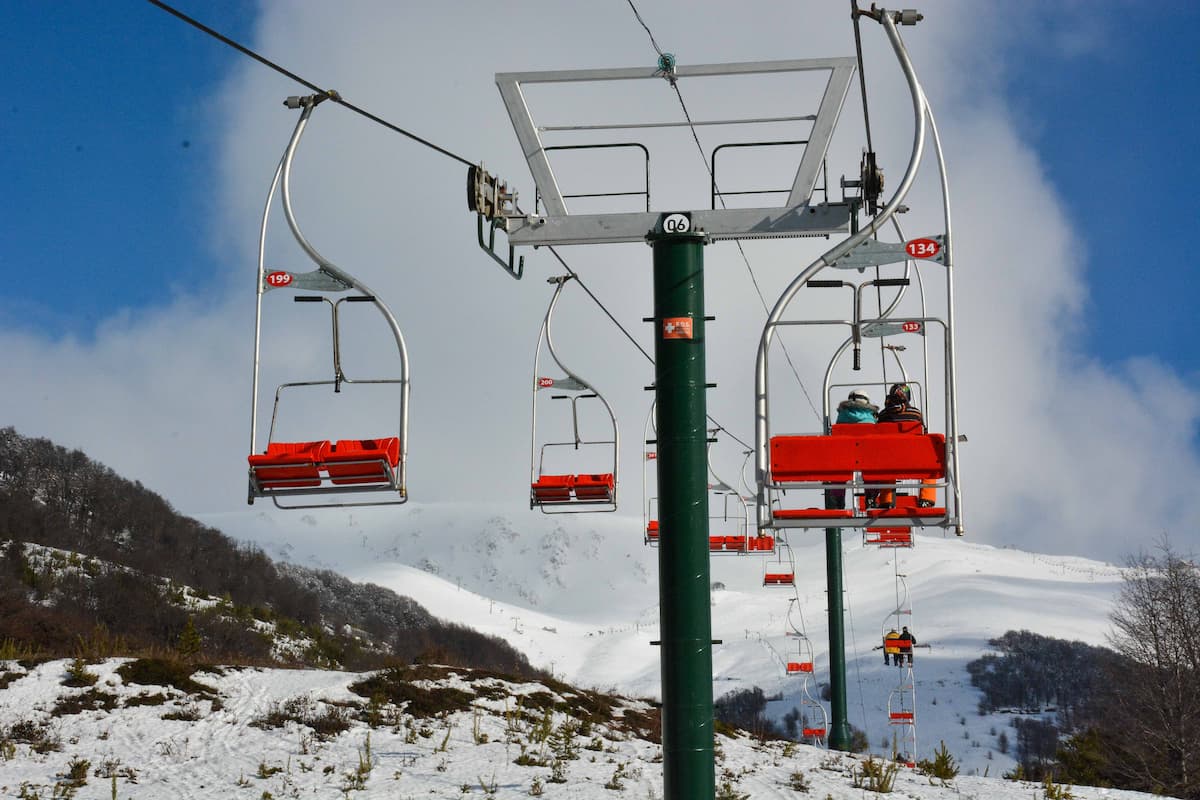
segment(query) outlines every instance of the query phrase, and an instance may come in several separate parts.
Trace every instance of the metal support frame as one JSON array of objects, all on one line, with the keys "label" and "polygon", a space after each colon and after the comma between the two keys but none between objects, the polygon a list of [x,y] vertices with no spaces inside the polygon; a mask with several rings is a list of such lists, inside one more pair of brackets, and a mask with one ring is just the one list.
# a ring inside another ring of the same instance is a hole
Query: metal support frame
[{"label": "metal support frame", "polygon": [[[848,204],[810,204],[817,178],[856,67],[854,57],[678,66],[672,76],[677,80],[703,77],[821,71],[829,71],[829,79],[816,113],[793,118],[812,122],[812,127],[786,199],[782,206],[739,209],[699,209],[691,211],[694,229],[706,231],[710,240],[802,236],[825,236],[846,231],[851,213]],[[504,224],[511,244],[532,246],[644,241],[660,215],[652,211],[612,214],[571,214],[550,163],[540,134],[547,131],[579,129],[575,127],[539,127],[533,119],[522,88],[532,84],[595,82],[662,79],[660,70],[637,67],[535,72],[497,73],[496,81],[545,210],[543,214],[505,214]],[[721,120],[719,124],[753,124],[772,120],[757,119]],[[642,125],[602,127],[647,127]]]}]

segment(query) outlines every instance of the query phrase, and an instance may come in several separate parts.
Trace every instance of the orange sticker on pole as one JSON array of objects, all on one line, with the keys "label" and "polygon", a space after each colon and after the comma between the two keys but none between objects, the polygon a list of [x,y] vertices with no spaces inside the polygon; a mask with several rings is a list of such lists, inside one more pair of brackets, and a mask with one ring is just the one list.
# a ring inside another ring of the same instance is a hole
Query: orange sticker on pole
[{"label": "orange sticker on pole", "polygon": [[663,339],[692,339],[693,335],[692,318],[688,317],[663,317],[662,335]]}]

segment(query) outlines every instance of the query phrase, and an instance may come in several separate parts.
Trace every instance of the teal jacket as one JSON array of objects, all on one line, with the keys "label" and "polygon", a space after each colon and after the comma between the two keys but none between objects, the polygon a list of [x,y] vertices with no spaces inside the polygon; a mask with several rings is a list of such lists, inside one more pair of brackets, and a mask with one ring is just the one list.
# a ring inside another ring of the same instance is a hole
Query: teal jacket
[{"label": "teal jacket", "polygon": [[835,424],[854,423],[875,423],[877,419],[877,406],[846,400],[838,405]]}]

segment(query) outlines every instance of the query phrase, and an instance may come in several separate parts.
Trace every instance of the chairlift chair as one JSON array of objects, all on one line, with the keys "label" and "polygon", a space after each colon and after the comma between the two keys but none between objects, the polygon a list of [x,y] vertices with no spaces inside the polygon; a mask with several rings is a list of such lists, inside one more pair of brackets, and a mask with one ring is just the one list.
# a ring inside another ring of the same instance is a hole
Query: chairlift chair
[{"label": "chairlift chair", "polygon": [[801,680],[800,695],[801,731],[802,738],[817,746],[823,746],[828,730],[828,715],[824,706],[813,694],[815,679],[813,646],[805,631],[799,612],[799,599],[793,596],[790,600],[787,616],[787,636],[795,640],[797,649],[795,660],[786,661],[786,671],[788,675],[798,676]]},{"label": "chairlift chair", "polygon": [[[873,217],[802,270],[778,298],[765,323],[756,358],[755,385],[756,516],[759,528],[896,527],[942,526],[963,535],[962,502],[959,475],[954,336],[954,301],[948,185],[942,149],[930,108],[907,55],[896,48],[914,105],[914,137],[910,160],[891,198],[881,207],[866,197],[865,181],[842,186],[859,185],[861,192],[850,200],[857,208],[868,207]],[[860,371],[863,339],[879,339],[885,380],[887,337],[918,335],[923,343],[930,326],[941,329],[943,345],[938,370],[942,375],[944,418],[938,433],[909,433],[856,424],[843,431],[832,430],[829,421],[829,392],[833,371],[841,356],[852,349],[852,370]],[[770,353],[774,336],[787,326],[824,326],[826,330],[841,328],[849,334],[830,360],[824,379],[823,429],[819,434],[782,435],[773,430],[770,397]],[[822,498],[828,484],[846,484],[866,491],[872,484],[883,485],[905,480],[938,482],[946,498],[945,508],[899,506],[890,509],[826,508]],[[942,193],[945,234],[906,238],[896,220],[921,164],[927,137],[934,142]],[[850,289],[853,300],[849,319],[786,319],[787,310],[802,289]],[[946,291],[944,317],[932,316],[925,307],[920,264],[940,263]],[[909,315],[899,305],[914,274],[922,288],[920,313]],[[816,278],[826,268],[864,272],[869,266],[876,277],[855,281]],[[863,313],[863,296],[869,292],[881,299],[878,316]],[[902,277],[883,277],[881,267],[903,263]],[[891,223],[901,241],[881,241],[880,232]],[[898,292],[886,306],[882,298],[893,287]]]},{"label": "chairlift chair", "polygon": [[785,538],[781,537],[777,540],[774,556],[764,560],[763,586],[791,588],[795,586],[795,565],[793,553]]},{"label": "chairlift chair", "polygon": [[917,749],[915,703],[915,684],[911,669],[904,672],[897,686],[890,691],[887,704],[888,722],[894,731],[896,758],[909,766],[914,766]]},{"label": "chairlift chair", "polygon": [[901,548],[911,548],[915,544],[911,527],[895,526],[877,526],[864,528],[863,543],[868,546],[876,546],[882,549]]},{"label": "chairlift chair", "polygon": [[[897,685],[890,691],[888,701],[888,722],[895,732],[896,746],[896,756],[911,767],[916,751],[915,683],[912,656],[914,643],[894,639],[890,648],[884,633],[884,649],[895,661],[899,675]],[[896,606],[883,622],[884,630],[901,630],[911,623],[912,612],[906,576],[898,572],[898,558],[893,561],[895,574]]]},{"label": "chairlift chair", "polygon": [[[617,486],[619,455],[619,436],[616,418],[607,400],[589,383],[565,366],[555,349],[551,333],[553,312],[565,286],[572,275],[549,278],[555,289],[541,327],[535,353],[532,420],[530,507],[549,513],[610,512],[617,509]],[[549,396],[551,400],[567,402],[570,406],[571,438],[538,439],[539,398],[546,389],[558,392]],[[586,440],[581,433],[579,419],[580,400],[598,400],[603,408],[611,430],[611,438]],[[564,377],[543,376],[541,369],[542,343],[551,360]],[[566,472],[546,470],[548,454],[555,465],[564,464],[577,468]],[[595,472],[580,470],[580,466],[591,466]],[[586,450],[586,457],[579,454]]]},{"label": "chairlift chair", "polygon": [[[709,512],[709,554],[731,554],[735,555],[758,551],[766,543],[760,538],[749,535],[750,518],[749,499],[718,475],[713,465],[713,448],[718,430],[711,430],[706,453],[708,474]],[[772,541],[771,553],[776,541]]]},{"label": "chairlift chair", "polygon": [[644,541],[648,546],[658,546],[660,539],[660,534],[657,501],[657,444],[655,418],[655,405],[652,401],[644,426],[642,470],[643,492],[643,519]]},{"label": "chairlift chair", "polygon": [[[248,502],[252,504],[256,498],[269,497],[278,508],[295,509],[392,505],[408,501],[406,478],[409,380],[407,349],[393,312],[365,284],[321,255],[303,235],[293,212],[290,191],[290,174],[297,147],[314,108],[330,95],[287,98],[285,105],[301,113],[273,179],[262,217],[258,260],[250,441],[251,454],[248,458]],[[278,290],[320,292],[293,296],[295,302],[328,305],[332,319],[333,376],[329,379],[282,382],[277,388],[265,447],[258,449],[258,415],[264,294]],[[335,396],[369,384],[396,386],[397,418],[381,432],[377,427],[361,438],[322,438],[303,441],[279,441],[276,429],[283,398],[319,387],[331,387]],[[368,303],[381,313],[394,339],[399,359],[399,376],[394,378],[350,378],[342,369],[339,313],[343,303],[355,304]],[[317,268],[307,273],[267,269],[265,261],[266,234],[271,207],[280,186],[282,207],[293,237]],[[282,503],[280,499],[322,497],[316,502]],[[386,499],[352,500],[367,494],[381,495]],[[327,296],[345,292],[357,293],[336,299]]]}]

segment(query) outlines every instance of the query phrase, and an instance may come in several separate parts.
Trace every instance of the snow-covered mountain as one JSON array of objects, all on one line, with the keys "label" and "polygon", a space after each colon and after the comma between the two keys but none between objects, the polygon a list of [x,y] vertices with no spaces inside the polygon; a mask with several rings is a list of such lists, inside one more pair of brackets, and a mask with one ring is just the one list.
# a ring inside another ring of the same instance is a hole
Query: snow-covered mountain
[{"label": "snow-covered mountain", "polygon": [[[274,557],[334,569],[354,579],[373,582],[415,599],[435,615],[506,639],[538,666],[573,684],[654,698],[659,692],[658,638],[657,551],[643,546],[640,520],[614,515],[542,515],[473,507],[412,505],[397,513],[360,512],[350,518],[264,513],[203,518],[234,537],[256,542]],[[1012,753],[1000,753],[997,740],[1012,722],[1009,714],[978,714],[979,691],[970,686],[965,664],[989,651],[987,640],[1015,628],[1092,644],[1104,644],[1110,606],[1121,585],[1121,571],[1113,565],[1080,558],[1049,557],[932,535],[918,536],[915,549],[884,551],[865,546],[849,531],[844,539],[850,722],[866,731],[872,748],[880,752],[888,736],[887,697],[898,681],[897,669],[884,666],[877,647],[890,615],[899,604],[911,606],[910,626],[921,644],[915,665],[918,755],[927,759],[943,739],[968,773],[997,775],[1014,767]],[[757,686],[780,698],[767,711],[780,716],[799,704],[799,682],[783,670],[798,645],[786,636],[789,601],[794,595],[815,649],[817,681],[827,680],[824,534],[795,532],[790,535],[798,584],[795,590],[762,586],[762,556],[719,556],[712,559],[713,616],[715,694]]]}]

